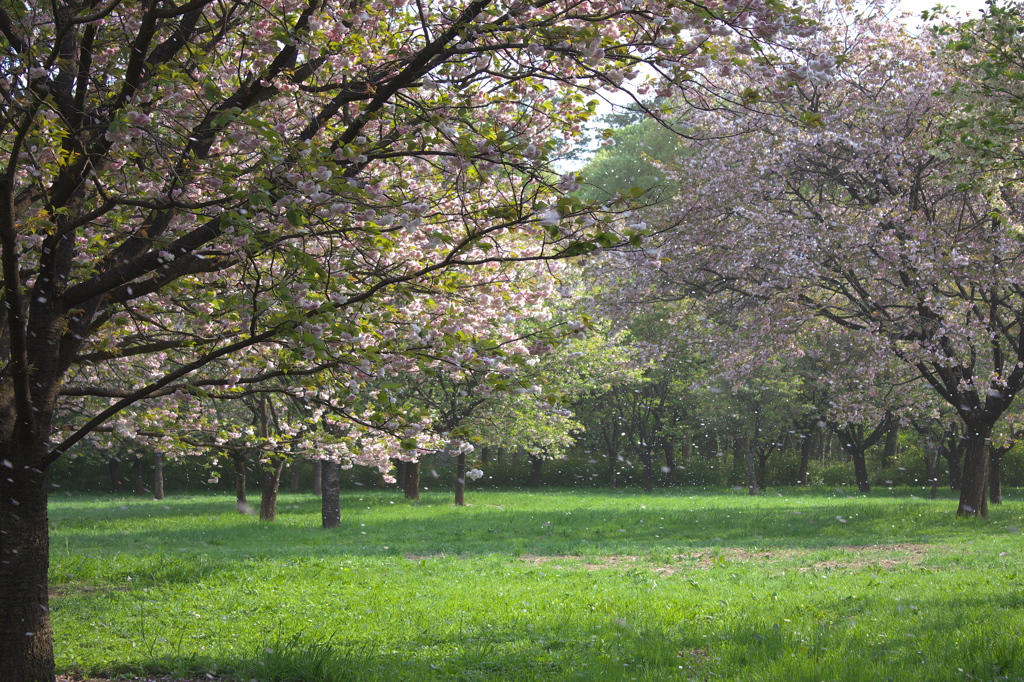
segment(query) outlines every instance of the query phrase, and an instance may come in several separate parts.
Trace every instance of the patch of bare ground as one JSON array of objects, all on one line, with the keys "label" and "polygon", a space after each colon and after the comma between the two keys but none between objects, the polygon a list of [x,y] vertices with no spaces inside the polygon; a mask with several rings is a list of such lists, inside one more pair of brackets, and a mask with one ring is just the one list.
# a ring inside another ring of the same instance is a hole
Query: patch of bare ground
[{"label": "patch of bare ground", "polygon": [[[785,561],[791,561],[828,551],[841,555],[835,558],[797,567],[802,571],[821,569],[856,569],[873,566],[889,570],[899,566],[919,566],[929,553],[945,553],[953,550],[950,546],[907,543],[897,543],[884,545],[840,546],[824,549],[799,549],[751,550],[732,548],[693,551],[675,555],[671,564],[650,568],[654,572],[661,575],[672,575],[680,571],[709,568],[735,563],[772,565]],[[610,555],[576,565],[588,570],[628,568],[645,563],[638,556],[622,555]],[[543,556],[528,554],[520,557],[521,561],[535,565],[546,565],[553,569],[565,568],[564,562],[578,562],[580,557],[564,556]]]}]

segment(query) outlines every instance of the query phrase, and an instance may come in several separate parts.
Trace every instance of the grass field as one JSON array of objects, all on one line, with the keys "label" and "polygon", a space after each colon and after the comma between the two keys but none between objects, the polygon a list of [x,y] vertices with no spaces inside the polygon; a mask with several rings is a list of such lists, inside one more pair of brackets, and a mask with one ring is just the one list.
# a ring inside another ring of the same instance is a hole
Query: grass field
[{"label": "grass field", "polygon": [[733,491],[679,490],[652,496],[629,492],[469,492],[466,508],[454,508],[449,494],[427,494],[416,504],[384,492],[343,495],[341,529],[320,530],[318,497],[282,495],[277,522],[268,525],[236,512],[231,496],[195,496],[158,501],[82,496],[52,501],[52,605],[58,669],[86,674],[197,673],[238,680],[898,680],[1024,680],[1024,504],[1018,490],[986,520],[954,518],[954,499],[925,500],[920,490],[881,490],[866,497],[832,490],[775,489],[755,499]]}]

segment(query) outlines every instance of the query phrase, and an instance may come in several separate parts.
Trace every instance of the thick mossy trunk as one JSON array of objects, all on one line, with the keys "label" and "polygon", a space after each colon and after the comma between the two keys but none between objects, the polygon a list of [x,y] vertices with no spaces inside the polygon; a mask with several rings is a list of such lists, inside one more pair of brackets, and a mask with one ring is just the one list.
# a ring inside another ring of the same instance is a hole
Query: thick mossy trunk
[{"label": "thick mossy trunk", "polygon": [[22,463],[30,458],[16,456],[10,451],[20,445],[9,442],[5,448],[0,448],[0,562],[0,682],[52,682],[55,678],[52,638],[48,599],[49,536],[45,473]]},{"label": "thick mossy trunk", "polygon": [[409,500],[419,500],[419,493],[420,464],[418,462],[408,462],[406,466],[406,475],[404,489],[405,498]]},{"label": "thick mossy trunk", "polygon": [[337,462],[329,461],[322,461],[322,476],[321,480],[322,488],[321,508],[322,512],[322,527],[326,529],[337,528],[340,524],[340,493],[339,466]]},{"label": "thick mossy trunk", "polygon": [[466,461],[466,454],[460,453],[457,457],[455,479],[455,506],[465,506],[465,484],[467,468]]},{"label": "thick mossy trunk", "polygon": [[964,461],[959,504],[957,511],[957,516],[977,516],[988,517],[988,500],[986,494],[988,481],[989,456],[991,425],[977,425],[968,428],[967,439],[964,451]]},{"label": "thick mossy trunk", "polygon": [[281,474],[286,460],[281,457],[273,457],[264,466],[262,483],[260,513],[259,517],[261,521],[274,522],[276,515],[276,506]]}]

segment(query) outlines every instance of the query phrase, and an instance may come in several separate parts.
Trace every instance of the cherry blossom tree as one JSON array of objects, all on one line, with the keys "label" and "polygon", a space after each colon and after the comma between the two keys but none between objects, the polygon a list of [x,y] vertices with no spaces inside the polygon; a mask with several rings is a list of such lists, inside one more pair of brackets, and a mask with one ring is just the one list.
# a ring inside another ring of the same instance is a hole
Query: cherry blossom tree
[{"label": "cherry blossom tree", "polygon": [[[956,99],[945,95],[958,80],[923,39],[914,38],[877,8],[873,14],[839,4],[817,10],[824,29],[811,39],[793,39],[784,55],[800,55],[786,86],[759,77],[756,69],[737,74],[714,68],[718,95],[693,88],[687,96],[687,124],[693,129],[692,154],[671,164],[675,177],[691,183],[657,219],[675,227],[659,252],[665,263],[654,286],[699,293],[722,305],[756,311],[743,319],[744,332],[724,341],[737,359],[734,370],[738,375],[795,333],[809,318],[821,318],[847,331],[868,356],[860,371],[874,374],[893,357],[902,363],[902,381],[922,381],[955,410],[968,433],[958,515],[985,515],[990,439],[1024,382],[1024,300],[1019,274],[1024,256],[1019,228],[1022,207],[1013,174],[988,175],[982,189],[940,143],[939,125],[956,112]],[[846,407],[855,416],[857,396],[852,395]],[[736,352],[738,338],[747,345]]]},{"label": "cherry blossom tree", "polygon": [[[637,78],[641,63],[681,78],[697,60],[729,61],[745,44],[812,29],[762,0],[697,6],[670,0],[642,3],[479,0],[408,5],[402,1],[344,3],[331,0],[76,2],[8,3],[1,10],[0,113],[3,117],[0,228],[4,299],[0,346],[6,362],[0,390],[0,681],[54,679],[47,591],[46,468],[69,448],[127,407],[182,385],[204,368],[212,385],[250,384],[318,360],[332,344],[347,350],[357,368],[373,370],[377,343],[387,341],[396,304],[377,305],[379,296],[421,301],[448,286],[447,271],[452,267],[564,257],[580,252],[593,238],[609,244],[631,236],[611,230],[605,218],[618,207],[591,207],[563,195],[576,187],[575,177],[554,172],[550,164],[594,112],[593,94]],[[66,379],[84,362],[110,361],[139,357],[149,372],[109,388],[108,403],[54,443],[53,418],[67,402]]]}]

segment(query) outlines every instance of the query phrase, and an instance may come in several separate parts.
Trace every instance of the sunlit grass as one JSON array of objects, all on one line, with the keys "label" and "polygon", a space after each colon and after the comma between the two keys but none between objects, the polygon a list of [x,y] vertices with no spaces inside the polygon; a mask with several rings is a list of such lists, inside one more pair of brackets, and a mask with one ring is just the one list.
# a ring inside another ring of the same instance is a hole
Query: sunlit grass
[{"label": "sunlit grass", "polygon": [[320,530],[318,498],[283,495],[277,523],[267,524],[235,512],[232,497],[206,495],[155,502],[94,496],[55,500],[51,508],[53,613],[59,669],[88,673],[193,672],[262,680],[644,680],[720,678],[742,680],[851,680],[1024,679],[1024,548],[1019,530],[1024,510],[1017,491],[986,520],[956,519],[953,498],[929,501],[918,491],[881,491],[868,497],[832,491],[788,489],[753,498],[735,492],[684,490],[652,495],[605,492],[471,492],[468,508],[454,508],[448,494],[427,494],[416,504],[384,492],[343,495],[341,529]]}]

